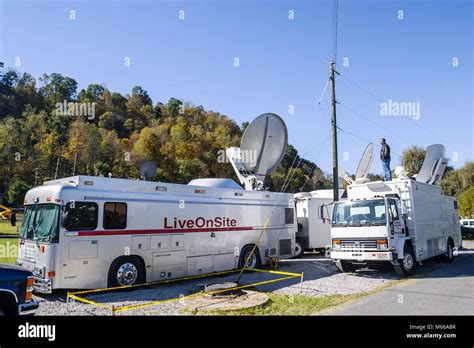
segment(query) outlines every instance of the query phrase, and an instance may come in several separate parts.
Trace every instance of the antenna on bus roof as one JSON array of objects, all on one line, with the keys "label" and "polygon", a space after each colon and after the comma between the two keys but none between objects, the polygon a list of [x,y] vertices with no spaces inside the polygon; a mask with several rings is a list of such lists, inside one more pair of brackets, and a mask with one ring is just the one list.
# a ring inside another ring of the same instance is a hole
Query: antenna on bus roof
[{"label": "antenna on bus roof", "polygon": [[155,162],[151,161],[145,161],[140,165],[140,169],[139,170],[141,179],[146,180],[150,179],[156,176],[157,168]]},{"label": "antenna on bus roof", "polygon": [[246,190],[264,190],[264,182],[265,176],[275,170],[282,160],[286,150],[288,139],[287,128],[282,118],[274,113],[266,113],[259,116],[247,127],[242,138],[240,148],[232,147],[227,149],[226,153],[240,181],[245,187]]}]

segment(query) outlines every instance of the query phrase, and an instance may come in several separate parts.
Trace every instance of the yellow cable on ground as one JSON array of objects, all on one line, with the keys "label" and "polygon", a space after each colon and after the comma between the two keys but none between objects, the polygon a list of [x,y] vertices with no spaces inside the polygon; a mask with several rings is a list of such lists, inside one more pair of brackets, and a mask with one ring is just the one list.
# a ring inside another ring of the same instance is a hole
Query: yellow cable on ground
[{"label": "yellow cable on ground", "polygon": [[[180,299],[186,299],[203,296],[204,295],[211,295],[224,292],[252,287],[290,279],[302,276],[300,275],[292,276],[294,275],[281,278],[259,282],[251,284],[239,286],[231,288],[219,290],[208,292],[202,292],[186,296],[179,298]],[[169,302],[176,301],[178,299],[176,298],[171,299],[149,302],[145,303],[136,305],[131,305],[115,308],[115,312],[135,309],[149,306],[161,304]]]},{"label": "yellow cable on ground", "polygon": [[[217,290],[210,292],[201,292],[178,298],[147,302],[142,304],[122,306],[121,307],[109,306],[86,299],[77,295],[97,292],[102,291],[109,291],[119,289],[137,287],[135,286],[125,286],[113,288],[108,288],[82,291],[73,293],[68,293],[67,297],[85,303],[99,307],[108,309],[112,311],[113,316],[116,312],[130,310],[171,302],[183,299],[187,299],[207,295],[211,295],[220,293],[263,285],[275,282],[282,281],[299,277],[303,280],[303,274],[287,272],[251,269],[243,268],[241,272],[246,271],[284,275],[287,277],[268,280],[250,284],[238,286],[232,288]],[[222,274],[227,274],[239,271],[240,270],[234,270],[230,271],[226,271],[203,275],[173,279],[151,283],[146,283],[149,284],[168,283],[176,281],[197,278]]]},{"label": "yellow cable on ground", "polygon": [[133,288],[138,287],[142,287],[159,284],[175,282],[183,280],[188,280],[201,278],[227,274],[234,273],[240,271],[240,269],[234,269],[234,270],[210,273],[200,275],[184,277],[177,278],[173,279],[163,280],[141,284],[129,285],[114,287],[103,288],[87,290],[72,292],[69,294],[75,295],[91,293],[109,291],[116,290]]},{"label": "yellow cable on ground", "polygon": [[251,252],[245,261],[244,266],[243,264],[242,269],[236,281],[237,285],[238,284],[243,273],[246,268],[251,256],[253,255],[256,248],[263,234],[266,229],[269,222],[269,217],[268,217],[257,240]]}]

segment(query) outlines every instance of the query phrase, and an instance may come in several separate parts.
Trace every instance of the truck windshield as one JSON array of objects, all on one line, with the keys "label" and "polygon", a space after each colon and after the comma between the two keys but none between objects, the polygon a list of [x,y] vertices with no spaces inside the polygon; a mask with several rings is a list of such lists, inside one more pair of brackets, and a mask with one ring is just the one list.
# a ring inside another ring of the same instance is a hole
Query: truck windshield
[{"label": "truck windshield", "polygon": [[58,242],[59,234],[59,222],[60,206],[49,204],[39,204],[37,205],[28,205],[26,206],[20,230],[20,235],[21,239],[36,240],[39,242]]},{"label": "truck windshield", "polygon": [[386,225],[386,209],[384,199],[376,199],[374,200],[368,200],[352,202],[340,202],[336,203],[333,214],[332,225],[334,227],[359,226],[377,226]]}]

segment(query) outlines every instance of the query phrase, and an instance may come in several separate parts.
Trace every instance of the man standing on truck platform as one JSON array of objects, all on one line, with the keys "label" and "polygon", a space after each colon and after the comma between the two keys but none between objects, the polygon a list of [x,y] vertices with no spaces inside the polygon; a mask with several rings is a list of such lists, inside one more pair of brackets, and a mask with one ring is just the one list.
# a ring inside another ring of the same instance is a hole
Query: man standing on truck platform
[{"label": "man standing on truck platform", "polygon": [[380,159],[381,157],[383,168],[384,176],[384,180],[386,181],[390,181],[392,180],[391,176],[390,163],[391,158],[390,155],[390,148],[388,144],[386,143],[385,138],[381,138],[380,142],[381,146]]}]

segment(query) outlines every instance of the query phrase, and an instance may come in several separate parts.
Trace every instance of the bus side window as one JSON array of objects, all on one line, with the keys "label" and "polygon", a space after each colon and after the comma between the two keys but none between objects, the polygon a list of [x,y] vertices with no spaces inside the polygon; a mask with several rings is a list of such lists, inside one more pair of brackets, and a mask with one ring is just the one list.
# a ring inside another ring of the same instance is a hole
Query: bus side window
[{"label": "bus side window", "polygon": [[103,229],[125,229],[127,224],[127,203],[106,202],[104,206]]},{"label": "bus side window", "polygon": [[71,231],[80,230],[93,230],[97,228],[98,218],[98,204],[91,202],[79,202],[75,201],[72,209],[72,203],[68,203],[66,206],[66,210],[68,213],[67,221],[64,229]]}]

